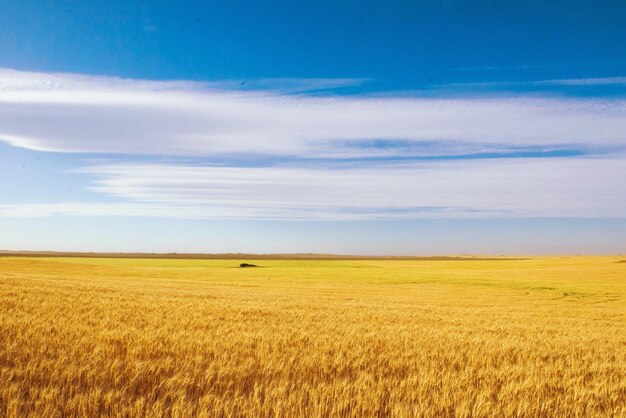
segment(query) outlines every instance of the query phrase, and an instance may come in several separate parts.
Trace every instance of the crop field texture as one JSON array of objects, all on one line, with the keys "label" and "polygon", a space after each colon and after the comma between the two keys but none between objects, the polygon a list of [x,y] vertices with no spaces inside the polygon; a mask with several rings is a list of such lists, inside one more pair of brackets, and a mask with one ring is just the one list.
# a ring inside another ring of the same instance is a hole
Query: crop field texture
[{"label": "crop field texture", "polygon": [[[555,257],[509,260],[416,261],[380,260],[324,261],[272,260],[199,260],[0,257],[0,416],[112,416],[208,416],[284,417],[289,416],[528,416],[626,416],[626,263],[619,257]],[[258,263],[259,268],[241,269],[238,262]]]}]

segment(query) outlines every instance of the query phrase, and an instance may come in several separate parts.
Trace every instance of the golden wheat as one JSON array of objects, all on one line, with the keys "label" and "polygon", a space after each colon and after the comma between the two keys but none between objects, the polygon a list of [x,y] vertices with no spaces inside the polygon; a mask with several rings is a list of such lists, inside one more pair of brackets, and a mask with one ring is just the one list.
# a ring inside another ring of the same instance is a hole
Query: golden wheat
[{"label": "golden wheat", "polygon": [[248,260],[263,267],[240,270],[237,260],[166,260],[58,258],[6,258],[0,258],[0,415],[12,417],[33,416],[207,416],[436,416],[626,416],[626,264],[609,257],[540,258],[520,260],[443,261],[296,261]]}]

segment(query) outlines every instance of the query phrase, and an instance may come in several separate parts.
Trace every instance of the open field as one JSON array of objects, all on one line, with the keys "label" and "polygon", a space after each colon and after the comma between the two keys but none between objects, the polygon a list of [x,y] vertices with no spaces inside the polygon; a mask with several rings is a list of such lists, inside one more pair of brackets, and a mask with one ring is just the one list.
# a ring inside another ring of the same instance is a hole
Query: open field
[{"label": "open field", "polygon": [[[0,416],[431,416],[626,416],[626,268],[625,257],[562,257],[510,260],[216,260],[0,257]],[[262,268],[239,269],[239,261],[258,263]]]}]

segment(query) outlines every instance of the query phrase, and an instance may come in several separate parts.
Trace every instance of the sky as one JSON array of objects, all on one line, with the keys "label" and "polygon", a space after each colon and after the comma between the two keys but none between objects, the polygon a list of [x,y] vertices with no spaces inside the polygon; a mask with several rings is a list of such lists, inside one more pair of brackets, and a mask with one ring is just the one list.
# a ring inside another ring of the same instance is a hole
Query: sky
[{"label": "sky", "polygon": [[626,252],[626,21],[625,1],[346,1],[185,1],[67,1],[49,2],[0,0],[0,249],[62,251],[320,253],[400,255],[470,254],[610,254]]}]

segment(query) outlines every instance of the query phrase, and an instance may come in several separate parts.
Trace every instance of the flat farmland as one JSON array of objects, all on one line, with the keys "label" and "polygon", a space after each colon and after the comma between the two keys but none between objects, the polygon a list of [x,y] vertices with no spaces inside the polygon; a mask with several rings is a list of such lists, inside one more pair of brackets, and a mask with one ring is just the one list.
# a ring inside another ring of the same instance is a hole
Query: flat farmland
[{"label": "flat farmland", "polygon": [[[275,416],[494,416],[626,416],[626,257],[545,257],[518,259],[358,260],[209,260],[58,257],[0,257],[0,416],[176,416]],[[258,268],[239,268],[239,262],[259,264]]]}]

